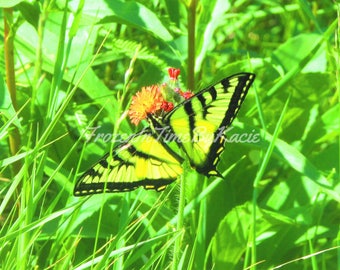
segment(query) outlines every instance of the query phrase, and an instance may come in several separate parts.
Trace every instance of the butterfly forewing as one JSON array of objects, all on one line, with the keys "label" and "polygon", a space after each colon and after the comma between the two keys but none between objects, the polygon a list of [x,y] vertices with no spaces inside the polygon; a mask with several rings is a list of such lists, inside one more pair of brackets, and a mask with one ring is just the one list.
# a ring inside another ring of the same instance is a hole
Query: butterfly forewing
[{"label": "butterfly forewing", "polygon": [[163,124],[171,127],[173,133],[177,136],[181,146],[187,154],[191,164],[197,171],[206,175],[218,175],[216,168],[220,155],[224,148],[225,139],[223,131],[230,125],[236,116],[243,101],[255,77],[255,74],[245,73],[240,73],[224,79],[218,83],[201,91],[189,99],[180,104],[164,117]]}]

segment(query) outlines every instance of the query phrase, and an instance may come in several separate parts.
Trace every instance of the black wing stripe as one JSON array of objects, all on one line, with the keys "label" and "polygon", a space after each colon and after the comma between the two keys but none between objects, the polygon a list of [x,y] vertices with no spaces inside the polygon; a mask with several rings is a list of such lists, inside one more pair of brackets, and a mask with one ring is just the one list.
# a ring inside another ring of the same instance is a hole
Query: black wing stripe
[{"label": "black wing stripe", "polygon": [[[238,112],[242,103],[243,103],[249,87],[252,82],[251,78],[238,78],[236,87],[230,101],[228,109],[222,122],[224,126],[228,126],[232,123]],[[226,93],[231,84],[231,82],[225,79],[221,81],[221,82],[224,87]]]},{"label": "black wing stripe", "polygon": [[173,182],[173,180],[163,180],[163,179],[155,181],[156,180],[145,179],[145,180],[130,182],[107,182],[105,187],[102,183],[81,184],[77,186],[78,190],[75,194],[78,196],[91,194],[95,194],[113,192],[126,192],[134,190],[139,187],[143,187],[147,189],[154,189],[158,191],[164,190],[165,187]]},{"label": "black wing stripe", "polygon": [[195,126],[195,115],[196,115],[193,109],[192,104],[191,102],[186,102],[184,105],[184,109],[188,117],[189,124],[190,130],[190,137],[192,140],[193,136],[193,130]]},{"label": "black wing stripe", "polygon": [[[203,95],[199,95],[198,98],[199,102],[200,101],[202,109],[203,117],[204,118],[205,118],[207,113],[207,109],[205,108],[206,106],[206,99]],[[191,104],[191,101],[190,102]]]}]

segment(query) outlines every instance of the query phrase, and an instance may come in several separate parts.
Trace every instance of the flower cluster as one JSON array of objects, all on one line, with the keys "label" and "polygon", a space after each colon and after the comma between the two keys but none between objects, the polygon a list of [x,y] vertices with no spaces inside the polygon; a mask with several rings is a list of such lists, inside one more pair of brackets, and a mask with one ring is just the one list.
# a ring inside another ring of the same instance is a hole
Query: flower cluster
[{"label": "flower cluster", "polygon": [[160,110],[162,106],[165,101],[157,85],[151,85],[153,86],[142,87],[141,91],[137,92],[135,96],[132,97],[132,101],[129,110],[128,114],[133,124],[138,125],[139,122],[147,117],[148,114],[153,114]]},{"label": "flower cluster", "polygon": [[173,68],[169,68],[168,72],[170,79],[170,83],[168,84],[165,83],[159,86],[155,85],[144,87],[132,97],[132,101],[128,113],[130,119],[133,124],[138,125],[140,121],[146,119],[149,114],[160,114],[163,112],[169,112],[174,108],[174,104],[190,98],[193,96],[193,93],[189,91],[183,92],[180,88],[175,86],[178,82],[178,77],[180,74],[180,69]]}]

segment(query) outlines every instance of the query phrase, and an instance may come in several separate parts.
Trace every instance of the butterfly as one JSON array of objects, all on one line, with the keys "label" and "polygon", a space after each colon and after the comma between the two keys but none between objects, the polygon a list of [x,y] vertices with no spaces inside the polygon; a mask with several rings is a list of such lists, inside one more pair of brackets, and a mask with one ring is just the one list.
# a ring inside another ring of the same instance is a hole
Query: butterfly
[{"label": "butterfly", "polygon": [[216,168],[226,140],[224,133],[231,124],[236,116],[255,77],[253,73],[239,73],[221,80],[216,84],[206,88],[182,102],[160,117],[150,114],[146,117],[151,126],[138,133],[132,135],[125,141],[114,148],[111,153],[107,154],[88,170],[79,177],[74,189],[74,195],[79,196],[110,192],[122,192],[131,191],[139,187],[161,191],[178,178],[183,172],[182,164],[185,158],[178,154],[167,144],[167,140],[174,140],[183,151],[194,169],[201,174],[208,176],[221,176]]}]

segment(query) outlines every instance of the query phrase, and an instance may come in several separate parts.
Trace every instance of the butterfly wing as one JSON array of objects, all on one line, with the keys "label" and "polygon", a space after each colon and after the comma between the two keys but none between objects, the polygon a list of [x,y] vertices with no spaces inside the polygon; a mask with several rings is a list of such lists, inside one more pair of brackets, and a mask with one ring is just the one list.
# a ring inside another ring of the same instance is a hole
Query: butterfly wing
[{"label": "butterfly wing", "polygon": [[75,186],[74,191],[74,196],[80,196],[98,193],[111,192],[121,192],[130,191],[140,187],[147,189],[154,189],[158,191],[164,190],[166,186],[176,180],[179,175],[183,172],[181,165],[183,159],[175,153],[154,134],[148,129],[131,136],[128,140],[114,148],[112,154],[108,153],[104,157],[81,176]]},{"label": "butterfly wing", "polygon": [[255,78],[255,74],[245,73],[239,73],[224,79],[218,83],[201,91],[177,106],[163,118],[163,125],[171,127],[171,133],[175,134],[188,157],[192,166],[200,173],[207,175],[219,175],[216,169],[220,154],[224,149],[225,138],[224,133],[225,129],[230,125],[236,116],[245,97],[249,89]]}]

